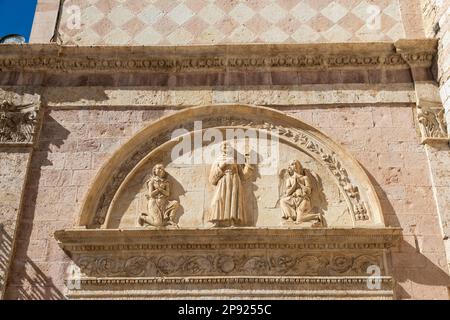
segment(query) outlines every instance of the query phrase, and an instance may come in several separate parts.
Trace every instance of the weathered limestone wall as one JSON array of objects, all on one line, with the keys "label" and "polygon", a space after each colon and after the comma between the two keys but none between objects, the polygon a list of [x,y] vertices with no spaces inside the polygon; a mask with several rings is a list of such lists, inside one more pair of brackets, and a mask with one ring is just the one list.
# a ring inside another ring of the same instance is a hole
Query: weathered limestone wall
[{"label": "weathered limestone wall", "polygon": [[24,189],[27,182],[30,162],[33,150],[32,146],[38,136],[40,127],[39,110],[39,96],[27,90],[14,90],[8,91],[0,90],[0,300],[4,297],[6,287],[17,241],[17,233],[20,223],[20,218],[25,198]]},{"label": "weathered limestone wall", "polygon": [[12,258],[14,249],[14,241],[16,233],[16,228],[19,221],[19,214],[21,209],[23,189],[26,183],[27,171],[31,154],[29,148],[1,148],[0,151],[0,208],[0,298],[2,297],[6,286],[6,281]]},{"label": "weathered limestone wall", "polygon": [[126,110],[117,111],[99,110],[69,110],[65,111],[50,111],[45,116],[41,139],[32,160],[29,179],[25,191],[27,199],[24,205],[15,258],[9,281],[9,287],[6,299],[63,299],[64,282],[69,259],[57,244],[53,236],[55,231],[73,226],[77,220],[83,198],[97,171],[108,157],[139,129],[164,113],[159,111],[148,111]]},{"label": "weathered limestone wall", "polygon": [[[435,77],[440,89],[438,93],[434,93],[435,100],[442,104],[445,111],[445,117],[448,123],[450,119],[450,17],[450,0],[421,0],[421,7],[423,16],[424,28],[427,37],[439,39],[438,50],[438,54],[434,69]],[[448,170],[445,169],[447,161],[450,161],[450,151],[448,145],[444,143],[439,145],[429,146],[427,151],[429,156],[431,174],[435,188],[435,195],[440,218],[443,236],[447,250],[448,262],[450,269],[450,242],[449,238],[450,232],[450,220],[449,215],[450,209],[448,196],[450,189]]]},{"label": "weathered limestone wall", "polygon": [[440,39],[439,44],[439,53],[436,66],[437,81],[439,82],[441,90],[440,89],[440,94],[446,113],[448,120],[450,109],[450,17],[450,0],[444,0],[440,1],[434,0],[422,0],[421,4],[422,8],[425,33],[429,37],[436,37]]},{"label": "weathered limestone wall", "polygon": [[[243,43],[304,43],[337,42],[393,41],[403,38],[418,38],[423,36],[422,25],[417,23],[421,18],[418,0],[378,0],[374,1],[350,0],[323,1],[311,0],[300,1],[284,0],[219,0],[209,1],[199,0],[143,1],[66,0],[60,26],[60,41],[65,44],[92,45],[96,44],[117,45],[165,45]],[[49,33],[56,20],[57,0],[40,0],[38,7],[31,42],[38,43],[48,43],[50,38]]]},{"label": "weathered limestone wall", "polygon": [[[174,108],[167,109],[140,107],[111,110],[107,108],[92,108],[88,106],[71,110],[53,108],[46,113],[41,139],[32,160],[29,181],[24,192],[27,197],[20,229],[18,247],[7,292],[7,298],[62,298],[64,290],[63,280],[69,259],[58,246],[52,235],[54,231],[71,227],[75,224],[84,197],[98,170],[105,160],[139,129],[164,115],[176,112]],[[398,283],[397,292],[398,298],[448,298],[447,287],[446,260],[434,203],[424,147],[419,145],[413,117],[413,105],[409,103],[397,104],[364,104],[356,106],[345,104],[338,107],[319,108],[295,105],[288,105],[282,108],[286,113],[297,117],[318,128],[346,147],[362,164],[372,178],[381,200],[388,226],[398,226],[404,228],[404,241],[393,255],[393,271]],[[262,94],[255,92],[254,100]],[[266,96],[270,98],[270,90]]]}]

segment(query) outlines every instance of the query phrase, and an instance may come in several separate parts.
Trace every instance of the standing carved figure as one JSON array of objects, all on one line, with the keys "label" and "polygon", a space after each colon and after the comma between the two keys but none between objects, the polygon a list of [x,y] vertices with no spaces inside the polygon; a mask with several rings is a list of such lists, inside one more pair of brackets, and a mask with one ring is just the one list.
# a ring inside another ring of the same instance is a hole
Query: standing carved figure
[{"label": "standing carved figure", "polygon": [[283,219],[292,222],[300,223],[317,220],[313,226],[317,226],[322,225],[320,214],[311,214],[312,207],[311,203],[312,185],[311,180],[306,173],[299,160],[292,160],[289,164],[287,170],[287,176],[285,179],[284,184],[285,191],[280,200],[280,206],[282,211]]},{"label": "standing carved figure", "polygon": [[170,225],[176,225],[175,218],[176,212],[179,207],[179,202],[175,200],[169,200],[170,192],[170,185],[166,177],[167,174],[163,165],[161,164],[156,164],[153,169],[153,176],[147,181],[148,195],[147,193],[148,205],[147,213],[142,213],[139,219],[139,225],[147,225],[159,227]]},{"label": "standing carved figure", "polygon": [[242,181],[248,177],[253,170],[252,166],[248,163],[247,157],[244,165],[236,163],[234,155],[234,151],[228,143],[224,142],[221,146],[221,154],[213,164],[210,173],[209,180],[212,185],[216,187],[214,195],[211,204],[208,221],[214,224],[215,227],[244,226],[248,224],[250,220],[244,206],[244,191]]}]

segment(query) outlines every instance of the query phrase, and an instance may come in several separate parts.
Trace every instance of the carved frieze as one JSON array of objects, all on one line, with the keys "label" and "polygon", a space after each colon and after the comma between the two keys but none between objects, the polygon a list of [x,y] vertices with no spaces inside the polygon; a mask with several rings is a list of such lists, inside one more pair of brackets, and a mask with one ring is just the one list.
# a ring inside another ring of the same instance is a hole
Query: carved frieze
[{"label": "carved frieze", "polygon": [[23,68],[36,70],[45,69],[56,71],[88,71],[92,70],[117,72],[128,71],[167,72],[223,71],[231,69],[238,70],[255,70],[259,69],[272,70],[287,68],[292,69],[330,67],[355,67],[407,65],[401,56],[396,54],[373,56],[356,55],[350,56],[346,54],[340,55],[301,55],[297,54],[285,55],[280,54],[272,57],[259,56],[255,55],[253,57],[243,56],[225,57],[221,56],[195,57],[176,57],[130,58],[129,57],[96,59],[80,58],[71,59],[62,57],[34,58],[14,57],[0,58],[0,68],[7,70],[14,70]]},{"label": "carved frieze", "polygon": [[367,268],[372,265],[382,266],[382,254],[343,254],[323,253],[295,254],[291,252],[278,252],[274,254],[254,253],[240,254],[236,253],[226,254],[213,253],[209,254],[154,255],[149,256],[139,255],[124,258],[116,255],[96,256],[81,256],[75,262],[84,276],[89,277],[146,277],[209,276],[274,276],[278,275],[289,276],[357,276],[367,275]]},{"label": "carved frieze", "polygon": [[0,145],[32,145],[34,141],[36,133],[38,121],[38,114],[39,108],[32,104],[26,105],[16,105],[5,100],[0,103]]},{"label": "carved frieze", "polygon": [[366,45],[350,44],[338,47],[331,44],[320,44],[307,48],[301,45],[271,45],[270,47],[257,45],[240,45],[209,47],[195,46],[171,48],[139,47],[132,50],[118,47],[114,48],[78,47],[69,47],[54,45],[38,46],[22,48],[6,47],[0,53],[0,70],[4,71],[25,70],[48,70],[60,72],[74,71],[78,72],[89,71],[128,72],[132,71],[143,72],[190,72],[203,71],[262,70],[269,71],[284,69],[297,69],[355,67],[407,66],[412,63],[429,65],[434,57],[435,51],[429,40],[417,41],[404,41],[399,44],[378,44],[368,51]]}]

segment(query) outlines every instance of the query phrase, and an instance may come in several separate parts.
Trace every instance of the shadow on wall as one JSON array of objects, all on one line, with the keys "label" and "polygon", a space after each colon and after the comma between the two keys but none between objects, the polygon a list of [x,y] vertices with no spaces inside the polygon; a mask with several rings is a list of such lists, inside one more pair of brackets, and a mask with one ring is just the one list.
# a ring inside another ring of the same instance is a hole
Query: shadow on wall
[{"label": "shadow on wall", "polygon": [[[20,262],[25,270],[30,270],[24,277],[20,279],[20,283],[24,284],[28,283],[29,285],[33,286],[33,290],[27,290],[27,287],[14,285],[14,297],[10,297],[10,299],[26,299],[31,300],[44,299],[48,300],[65,299],[64,295],[58,290],[54,286],[51,280],[45,276],[45,275],[36,265],[32,260],[27,257]],[[12,239],[4,229],[3,225],[0,224],[0,274],[3,275],[6,270],[7,264],[7,259],[12,249]],[[2,277],[1,281],[3,285],[4,280]]]},{"label": "shadow on wall", "polygon": [[[39,187],[39,182],[41,178],[41,168],[52,165],[50,154],[51,153],[50,144],[60,148],[64,143],[70,132],[47,114],[44,114],[44,123],[52,123],[52,130],[47,134],[50,136],[45,136],[44,129],[41,135],[40,144],[32,157],[29,176],[25,189],[25,193],[27,197],[19,223],[16,248],[8,279],[7,288],[5,295],[6,299],[31,299],[35,300],[40,299],[48,300],[67,299],[55,284],[28,255],[33,227],[33,223],[35,216],[36,200]],[[52,263],[46,263],[48,266]]]},{"label": "shadow on wall", "polygon": [[[426,257],[420,250],[416,235],[414,234],[416,248],[404,240],[399,243],[397,248],[392,251],[391,256],[396,265],[391,266],[392,274],[396,282],[395,291],[397,299],[415,299],[419,297],[413,297],[400,285],[408,281],[421,285],[433,287],[450,287],[450,275],[440,267]],[[382,210],[385,214],[389,213],[391,217],[385,222],[388,227],[402,227],[395,213],[395,211],[385,192],[368,170],[366,170],[361,164],[374,186],[381,203]]]},{"label": "shadow on wall", "polygon": [[3,224],[0,224],[0,292],[2,291],[6,283],[5,274],[7,270],[7,262],[12,250],[12,242],[11,237],[5,232]]}]

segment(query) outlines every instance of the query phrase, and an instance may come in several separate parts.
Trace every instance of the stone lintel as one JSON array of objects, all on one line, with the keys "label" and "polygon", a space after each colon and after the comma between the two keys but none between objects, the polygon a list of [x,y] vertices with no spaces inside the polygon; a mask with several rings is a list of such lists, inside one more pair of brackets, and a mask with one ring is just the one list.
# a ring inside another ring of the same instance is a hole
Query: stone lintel
[{"label": "stone lintel", "polygon": [[[73,270],[78,270],[79,278],[68,277],[66,281],[69,291],[67,295],[70,299],[107,298],[122,298],[179,299],[184,297],[192,299],[209,297],[214,298],[241,298],[250,297],[259,299],[280,297],[301,299],[312,298],[343,298],[392,299],[394,283],[386,263],[386,254],[401,238],[401,229],[395,228],[366,229],[360,228],[326,229],[276,229],[230,228],[226,229],[179,229],[161,230],[155,229],[99,230],[77,229],[56,231],[55,236],[61,246],[74,262]],[[380,271],[376,290],[372,290],[371,267]]]}]

